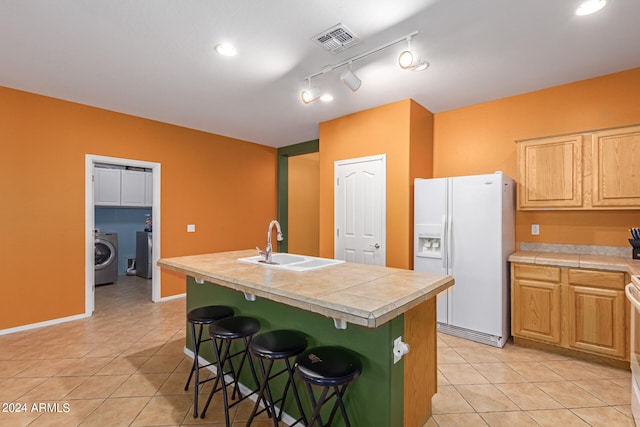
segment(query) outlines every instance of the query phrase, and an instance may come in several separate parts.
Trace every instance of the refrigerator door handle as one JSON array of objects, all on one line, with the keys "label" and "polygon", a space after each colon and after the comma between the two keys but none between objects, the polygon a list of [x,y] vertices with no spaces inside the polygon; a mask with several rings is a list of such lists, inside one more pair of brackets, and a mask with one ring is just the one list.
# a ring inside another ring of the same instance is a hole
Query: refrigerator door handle
[{"label": "refrigerator door handle", "polygon": [[446,248],[442,246],[447,243],[446,242],[446,217],[444,214],[442,217],[441,239],[441,246],[440,251],[441,249],[442,268],[445,269],[446,267],[446,259],[445,252]]},{"label": "refrigerator door handle", "polygon": [[453,266],[452,252],[452,233],[451,235],[452,229],[452,217],[450,216],[448,217],[447,230],[447,237],[446,235],[447,243],[446,247],[447,251],[447,257],[448,271],[452,270]]}]

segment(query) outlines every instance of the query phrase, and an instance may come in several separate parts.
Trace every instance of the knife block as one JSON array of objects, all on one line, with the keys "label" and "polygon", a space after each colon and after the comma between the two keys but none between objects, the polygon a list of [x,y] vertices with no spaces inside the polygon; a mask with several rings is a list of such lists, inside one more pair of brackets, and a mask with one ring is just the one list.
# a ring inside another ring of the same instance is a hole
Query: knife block
[{"label": "knife block", "polygon": [[640,240],[636,239],[629,239],[629,241],[633,248],[632,251],[632,258],[635,259],[640,259]]}]

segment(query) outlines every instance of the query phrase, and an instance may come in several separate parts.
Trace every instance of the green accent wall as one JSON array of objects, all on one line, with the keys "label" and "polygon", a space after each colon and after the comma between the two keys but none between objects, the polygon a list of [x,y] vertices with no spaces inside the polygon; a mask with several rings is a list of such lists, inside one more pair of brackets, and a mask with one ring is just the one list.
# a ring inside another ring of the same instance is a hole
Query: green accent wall
[{"label": "green accent wall", "polygon": [[278,242],[278,252],[288,252],[288,162],[288,158],[294,156],[312,153],[319,151],[319,139],[309,141],[289,146],[278,148],[278,208],[277,215],[284,237],[283,241]]},{"label": "green accent wall", "polygon": [[[399,317],[375,329],[366,328],[350,324],[343,330],[336,329],[331,318],[326,317],[262,298],[252,302],[246,300],[241,292],[207,282],[201,285],[196,283],[192,277],[187,277],[187,310],[206,305],[228,305],[234,308],[236,315],[248,315],[257,318],[261,324],[261,332],[277,329],[290,329],[297,330],[307,335],[309,346],[328,345],[342,346],[350,349],[359,355],[363,363],[363,369],[360,377],[347,388],[344,399],[352,426],[394,427],[403,425],[404,398],[403,360],[394,365],[392,356],[393,339],[404,334],[404,316]],[[298,379],[297,383],[306,412],[310,414],[307,391]],[[288,396],[285,412],[297,418],[297,409],[292,397]],[[242,369],[241,382],[248,386],[254,384],[248,369]],[[205,345],[200,354],[208,360],[213,360],[212,345]],[[275,383],[275,396],[281,396],[283,381]],[[190,333],[187,327],[187,347],[192,348]],[[344,425],[339,415],[333,425],[340,426]],[[282,362],[278,362],[273,369],[284,366]],[[204,389],[204,394],[208,395],[211,385]],[[328,413],[323,420],[328,421]]]}]

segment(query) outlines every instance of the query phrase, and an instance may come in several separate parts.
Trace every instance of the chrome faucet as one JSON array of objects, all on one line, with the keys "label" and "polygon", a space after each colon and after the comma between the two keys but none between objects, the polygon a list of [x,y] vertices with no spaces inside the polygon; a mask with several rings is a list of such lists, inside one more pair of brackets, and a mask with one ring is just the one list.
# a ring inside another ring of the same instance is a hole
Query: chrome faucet
[{"label": "chrome faucet", "polygon": [[268,226],[267,239],[266,247],[264,251],[260,250],[259,247],[256,247],[260,255],[265,257],[264,261],[260,261],[270,264],[277,264],[272,261],[272,253],[271,234],[274,226],[276,227],[277,233],[276,237],[277,241],[283,241],[283,236],[279,222],[276,220],[272,220]]}]

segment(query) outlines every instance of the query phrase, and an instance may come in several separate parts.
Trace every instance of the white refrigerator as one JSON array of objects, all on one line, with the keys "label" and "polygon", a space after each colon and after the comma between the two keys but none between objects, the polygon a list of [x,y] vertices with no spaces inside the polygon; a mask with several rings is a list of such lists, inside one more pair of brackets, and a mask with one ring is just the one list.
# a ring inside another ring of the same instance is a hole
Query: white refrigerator
[{"label": "white refrigerator", "polygon": [[508,257],[515,249],[514,210],[514,181],[500,172],[493,174],[430,179],[416,179],[414,190],[414,270],[451,275],[455,282],[454,286],[440,293],[437,300],[438,331],[498,347],[503,347],[510,335],[510,302]]}]

